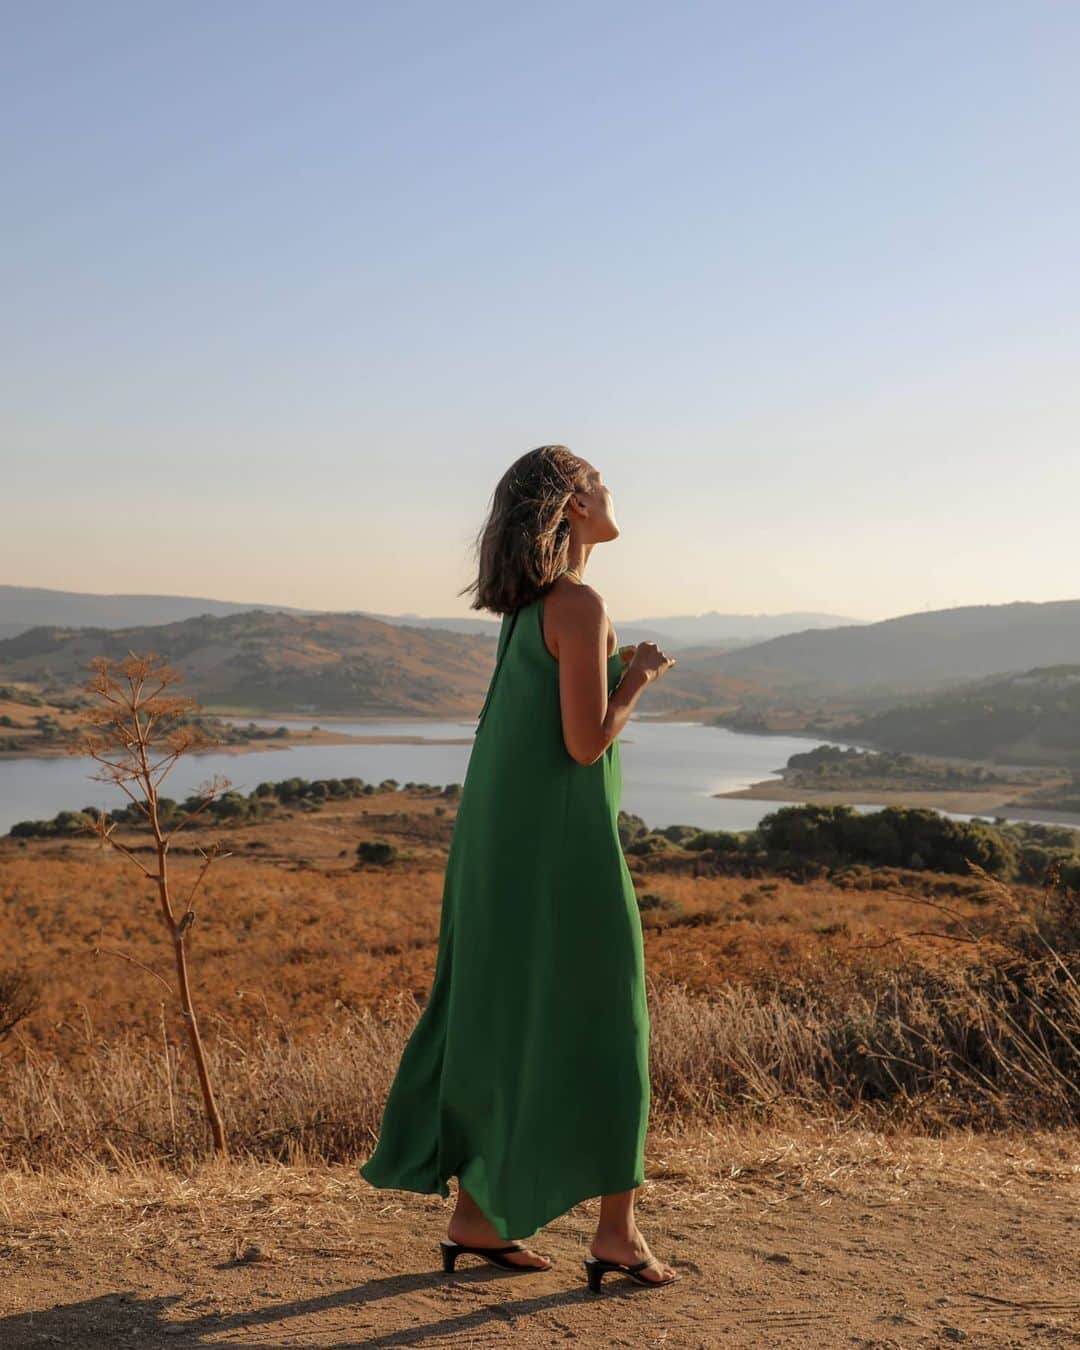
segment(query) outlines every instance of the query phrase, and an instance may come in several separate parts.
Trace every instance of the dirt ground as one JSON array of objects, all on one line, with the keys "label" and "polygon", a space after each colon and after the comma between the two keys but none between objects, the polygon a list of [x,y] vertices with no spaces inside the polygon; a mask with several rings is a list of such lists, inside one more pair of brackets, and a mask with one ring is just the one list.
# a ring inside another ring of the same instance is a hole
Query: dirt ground
[{"label": "dirt ground", "polygon": [[638,1194],[638,1219],[655,1252],[679,1268],[680,1282],[654,1291],[610,1275],[599,1297],[586,1290],[582,1263],[599,1205],[590,1199],[548,1225],[532,1241],[556,1261],[550,1271],[515,1275],[464,1257],[455,1276],[442,1275],[437,1250],[453,1201],[370,1188],[353,1168],[208,1162],[189,1175],[150,1169],[44,1177],[13,1172],[0,1176],[0,1348],[196,1347],[238,1345],[257,1350],[291,1347],[490,1346],[781,1347],[1080,1346],[1080,1132],[928,1139],[811,1127],[650,1138],[646,1184]]}]

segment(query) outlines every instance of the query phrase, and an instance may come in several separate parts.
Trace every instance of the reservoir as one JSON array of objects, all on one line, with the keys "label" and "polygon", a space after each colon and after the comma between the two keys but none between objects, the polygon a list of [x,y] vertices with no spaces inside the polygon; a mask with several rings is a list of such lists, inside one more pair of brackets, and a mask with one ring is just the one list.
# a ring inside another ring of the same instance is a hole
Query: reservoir
[{"label": "reservoir", "polygon": [[[623,779],[622,809],[641,817],[651,829],[677,824],[735,831],[751,828],[784,803],[716,798],[712,794],[746,787],[776,774],[791,755],[823,743],[817,738],[747,734],[693,722],[671,722],[632,717],[619,737]],[[475,723],[424,720],[333,722],[289,718],[285,725],[296,730],[318,726],[350,734],[427,737],[429,743],[311,745],[237,753],[182,755],[161,786],[162,794],[180,801],[216,774],[229,778],[233,789],[246,794],[263,781],[357,777],[374,784],[386,779],[443,786],[464,781]],[[92,805],[106,811],[129,802],[120,788],[91,779],[102,768],[94,759],[74,757],[24,758],[0,760],[0,835],[18,821],[49,819],[59,811]],[[274,718],[233,719],[273,729],[284,723]]]},{"label": "reservoir", "polygon": [[[779,803],[716,799],[710,794],[745,787],[770,776],[793,754],[821,743],[818,739],[744,734],[691,722],[680,723],[631,718],[619,737],[623,779],[622,809],[641,816],[652,829],[678,823],[727,830],[748,829]],[[358,777],[375,784],[387,778],[438,785],[464,781],[475,723],[424,720],[331,722],[290,718],[284,725],[297,729],[319,726],[348,734],[427,737],[432,744],[316,745],[238,753],[182,755],[161,786],[162,794],[180,801],[215,774],[228,776],[234,789],[246,794],[262,782],[297,777],[308,779]],[[129,801],[120,788],[90,778],[102,767],[90,757],[25,758],[0,760],[0,833],[6,833],[17,820],[52,818],[58,811],[92,805],[106,811]],[[284,724],[273,717],[235,720],[271,728]]]}]

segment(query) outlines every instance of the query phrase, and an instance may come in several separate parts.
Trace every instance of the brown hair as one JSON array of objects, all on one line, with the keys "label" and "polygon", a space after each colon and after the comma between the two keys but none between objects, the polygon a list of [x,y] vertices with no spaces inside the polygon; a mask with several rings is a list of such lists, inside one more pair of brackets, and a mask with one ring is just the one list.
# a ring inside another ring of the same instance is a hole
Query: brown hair
[{"label": "brown hair", "polygon": [[470,608],[485,609],[499,614],[511,612],[535,600],[567,566],[570,525],[564,510],[572,494],[590,488],[589,472],[580,458],[563,445],[544,445],[522,455],[504,472],[493,493],[488,517],[477,537],[478,577],[458,594],[476,592]]}]

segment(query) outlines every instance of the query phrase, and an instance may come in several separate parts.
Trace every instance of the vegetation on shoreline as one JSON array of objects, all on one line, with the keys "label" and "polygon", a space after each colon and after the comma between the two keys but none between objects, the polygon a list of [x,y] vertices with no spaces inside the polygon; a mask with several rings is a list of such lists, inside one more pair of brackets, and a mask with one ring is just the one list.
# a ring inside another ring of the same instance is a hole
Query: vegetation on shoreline
[{"label": "vegetation on shoreline", "polygon": [[826,793],[866,801],[885,794],[899,805],[907,804],[899,794],[924,796],[923,804],[948,810],[952,801],[970,796],[977,812],[981,800],[993,795],[995,806],[1022,809],[1036,807],[1080,814],[1080,773],[1044,767],[997,769],[984,764],[826,743],[807,751],[790,755],[777,780],[764,780],[748,792],[715,794],[723,796],[757,796],[769,800],[784,797],[826,800]]},{"label": "vegetation on shoreline", "polygon": [[[0,702],[10,710],[0,713],[0,753],[36,754],[46,752],[77,749],[81,729],[79,721],[93,705],[85,694],[59,695],[47,698],[31,690],[9,685],[0,685]],[[286,725],[268,729],[250,721],[244,724],[202,712],[176,719],[176,726],[189,728],[204,737],[208,743],[225,746],[244,745],[259,741],[284,741],[295,735]]]},{"label": "vegetation on shoreline", "polygon": [[[435,794],[448,800],[457,799],[461,785],[453,783],[440,787],[411,781],[399,787],[397,780],[388,779],[376,784],[352,777],[308,780],[301,777],[262,782],[246,794],[238,790],[230,790],[221,794],[204,807],[201,820],[192,822],[191,828],[200,829],[231,823],[252,823],[269,820],[283,808],[305,812],[317,812],[327,803],[389,791],[400,791],[428,796]],[[85,806],[77,810],[62,810],[49,820],[27,820],[14,824],[8,834],[15,838],[52,838],[76,836],[90,832],[96,819],[141,829],[146,827],[143,814],[135,803],[105,811],[93,806]],[[162,822],[167,825],[174,818],[190,813],[204,799],[195,794],[179,802],[165,796],[158,799]]]},{"label": "vegetation on shoreline", "polygon": [[825,874],[855,864],[967,875],[973,863],[999,879],[1041,884],[1053,867],[1064,884],[1080,885],[1080,832],[1063,827],[999,820],[992,823],[955,821],[927,808],[887,807],[875,812],[858,812],[849,806],[812,804],[786,806],[764,816],[756,828],[740,832],[706,831],[680,824],[651,832],[639,817],[620,817],[620,831],[627,854],[654,857],[685,850],[721,859],[725,865],[751,873],[770,872],[799,877]]},{"label": "vegetation on shoreline", "polygon": [[966,788],[983,788],[1017,783],[1018,776],[994,771],[983,766],[948,763],[928,757],[897,752],[866,750],[853,747],[845,748],[832,744],[823,744],[810,751],[791,754],[781,774],[786,786],[825,790],[908,788],[923,791],[950,791]]},{"label": "vegetation on shoreline", "polygon": [[[1067,884],[1080,885],[1080,832],[1064,827],[1021,822],[955,821],[927,808],[887,807],[875,812],[857,812],[849,806],[812,804],[786,806],[764,816],[756,828],[734,833],[677,824],[651,831],[641,817],[620,810],[618,828],[625,854],[654,859],[663,854],[688,853],[718,861],[727,869],[753,874],[771,871],[801,877],[855,864],[966,874],[972,862],[998,878],[1040,884],[1052,867]],[[261,782],[250,793],[228,790],[204,807],[201,821],[192,821],[191,829],[269,822],[283,810],[316,813],[332,802],[390,792],[451,802],[460,796],[461,784],[436,785],[387,779],[375,785],[357,777],[308,780],[295,777],[275,782]],[[144,830],[146,824],[138,807],[133,803],[103,813],[93,806],[59,812],[50,820],[19,821],[8,833],[17,840],[75,837],[91,833],[97,819]],[[193,795],[180,803],[162,796],[159,806],[163,823],[192,811],[202,799]]]}]

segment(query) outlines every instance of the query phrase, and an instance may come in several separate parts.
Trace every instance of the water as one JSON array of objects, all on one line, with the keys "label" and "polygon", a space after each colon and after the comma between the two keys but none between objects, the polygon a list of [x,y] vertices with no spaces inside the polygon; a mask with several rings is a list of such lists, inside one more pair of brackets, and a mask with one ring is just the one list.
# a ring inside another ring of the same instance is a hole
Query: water
[{"label": "water", "polygon": [[[722,830],[746,830],[784,803],[715,798],[713,793],[738,789],[777,775],[789,756],[823,743],[818,738],[752,735],[690,722],[667,722],[632,717],[620,737],[623,775],[622,807],[655,828],[677,823]],[[298,729],[319,726],[352,734],[417,735],[435,740],[435,744],[313,745],[236,754],[209,754],[181,757],[162,784],[161,793],[180,801],[216,774],[230,778],[232,788],[247,793],[265,780],[359,777],[374,784],[386,778],[443,785],[464,780],[475,722],[421,721],[353,722],[288,719],[287,726]],[[93,805],[104,810],[128,803],[121,789],[90,779],[101,767],[91,758],[72,757],[45,759],[27,758],[0,760],[0,834],[24,819],[49,819],[59,811]],[[282,724],[280,718],[235,719],[273,729]],[[856,804],[859,810],[877,810],[876,805]],[[464,738],[464,744],[437,743]],[[972,817],[951,812],[958,820]]]}]

